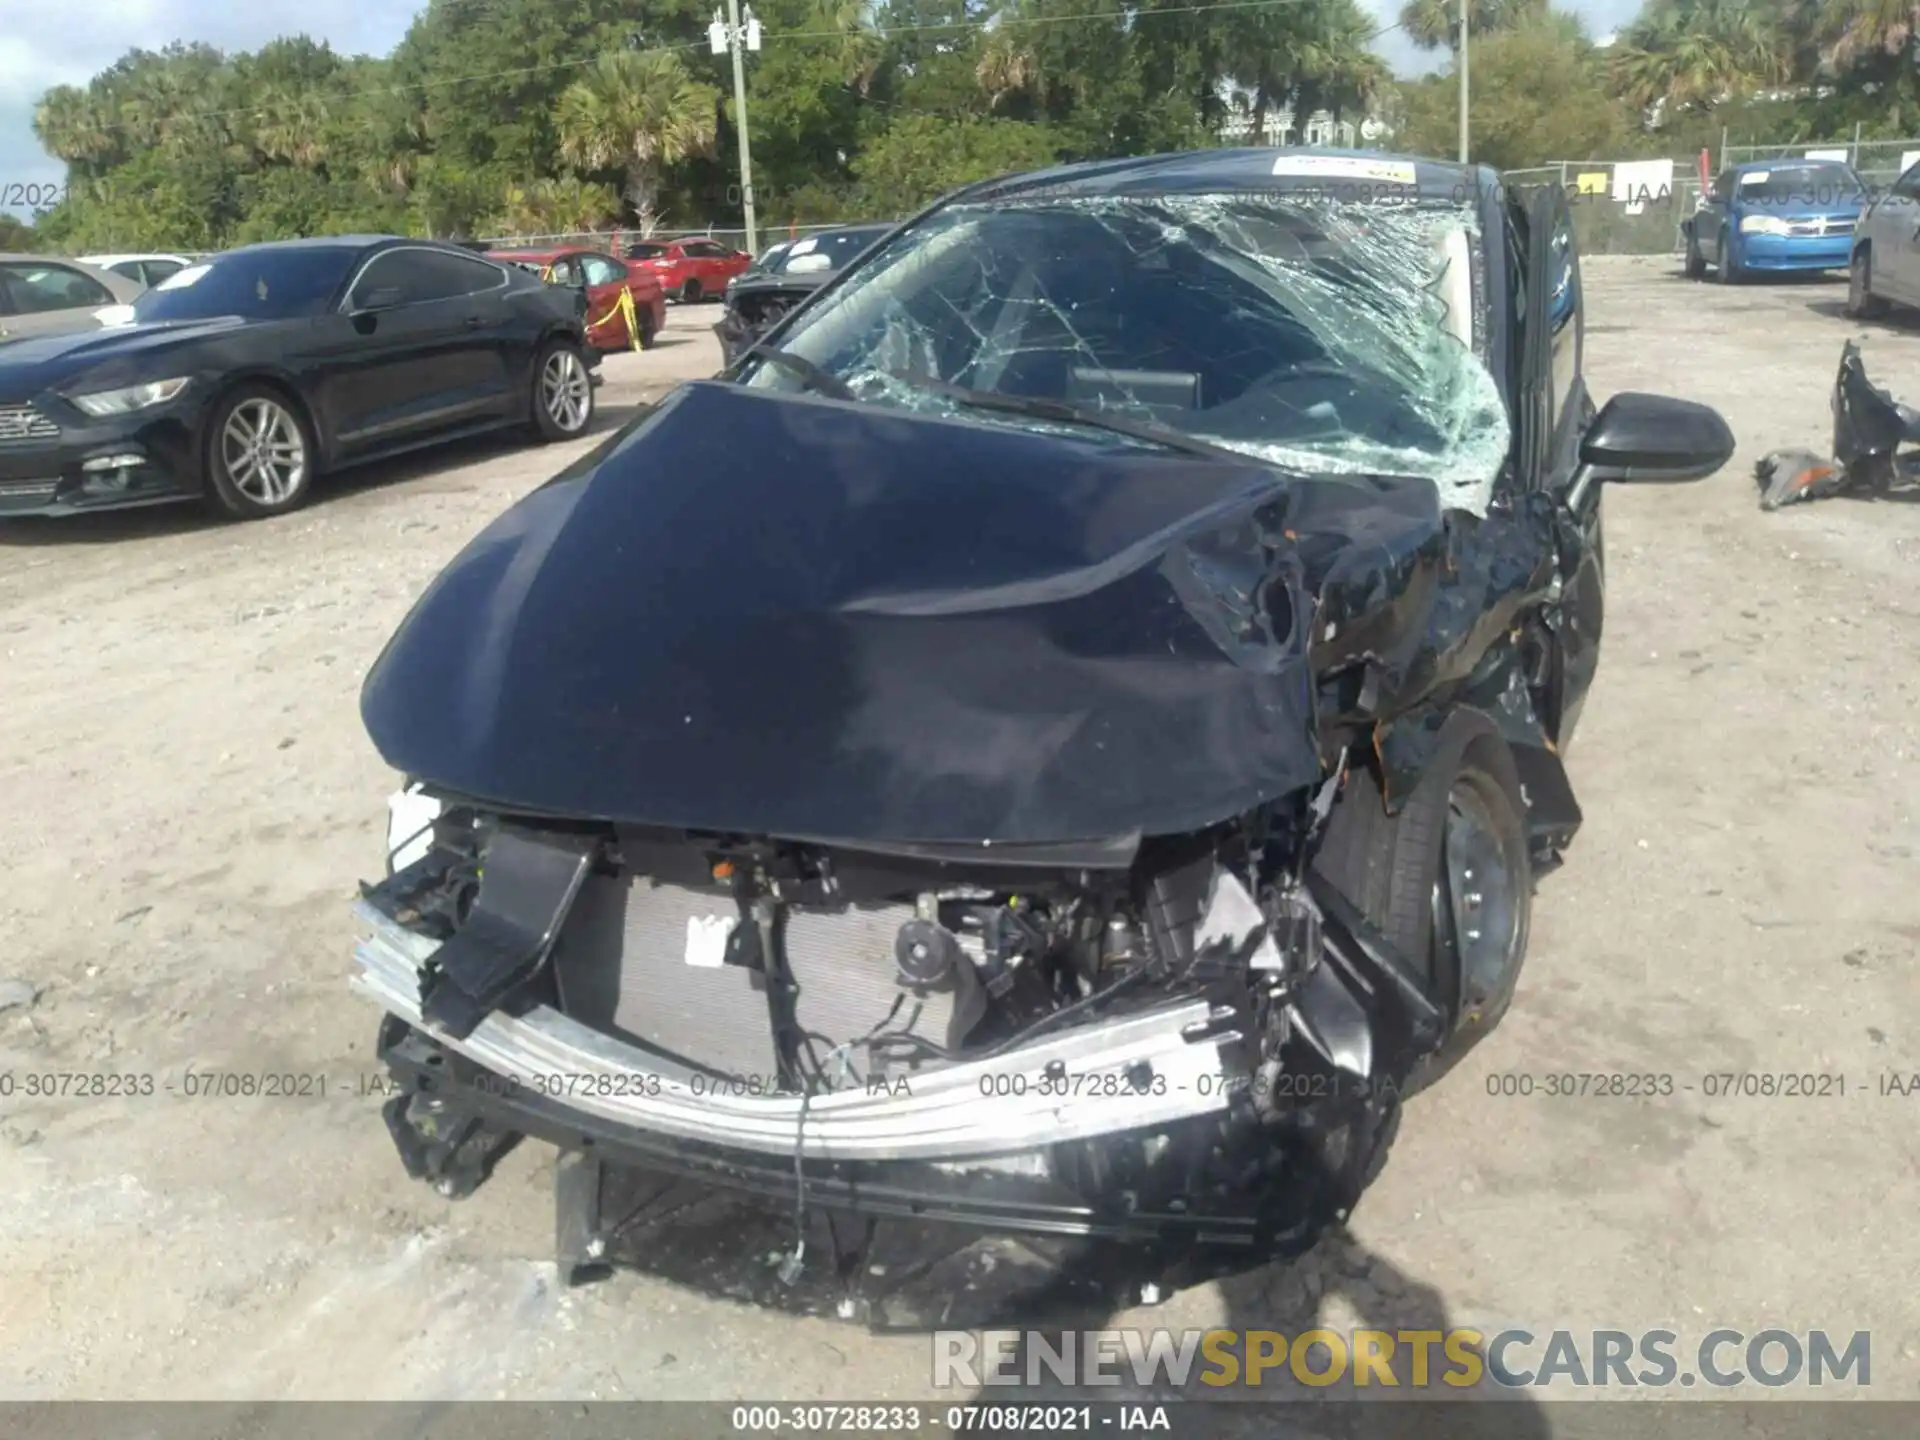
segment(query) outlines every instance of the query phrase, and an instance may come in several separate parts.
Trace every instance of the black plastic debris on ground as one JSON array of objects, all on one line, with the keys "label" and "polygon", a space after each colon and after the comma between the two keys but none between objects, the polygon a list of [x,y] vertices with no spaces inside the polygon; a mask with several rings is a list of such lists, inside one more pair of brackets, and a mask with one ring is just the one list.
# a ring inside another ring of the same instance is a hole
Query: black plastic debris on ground
[{"label": "black plastic debris on ground", "polygon": [[1920,481],[1920,460],[1914,452],[1900,453],[1901,445],[1920,443],[1920,412],[1904,405],[1867,378],[1857,343],[1845,342],[1832,395],[1834,426],[1833,455],[1825,458],[1803,448],[1772,451],[1756,463],[1755,476],[1761,491],[1761,509],[1771,511],[1790,504],[1848,494],[1872,499],[1890,494],[1896,487]]}]

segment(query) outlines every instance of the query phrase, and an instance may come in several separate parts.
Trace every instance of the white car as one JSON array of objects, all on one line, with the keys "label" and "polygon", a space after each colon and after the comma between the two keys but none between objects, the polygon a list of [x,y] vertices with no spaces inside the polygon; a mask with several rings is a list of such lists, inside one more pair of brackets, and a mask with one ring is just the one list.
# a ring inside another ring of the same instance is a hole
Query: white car
[{"label": "white car", "polygon": [[[97,255],[80,257],[81,262],[119,275],[149,288],[189,267],[193,263],[188,257],[167,253],[130,253]],[[118,304],[98,310],[95,317],[102,326],[124,325],[134,322],[131,305]]]},{"label": "white car", "polygon": [[82,263],[111,271],[150,287],[194,263],[188,258],[177,254],[153,253],[93,255],[78,257]]}]

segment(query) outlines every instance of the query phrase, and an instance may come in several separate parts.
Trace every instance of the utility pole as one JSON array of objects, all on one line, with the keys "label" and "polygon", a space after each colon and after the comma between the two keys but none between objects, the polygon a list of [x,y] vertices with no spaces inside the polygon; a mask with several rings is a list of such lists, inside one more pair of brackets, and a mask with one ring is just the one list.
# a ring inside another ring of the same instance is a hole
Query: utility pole
[{"label": "utility pole", "polygon": [[1459,161],[1465,165],[1469,159],[1469,0],[1458,0],[1458,27],[1459,111],[1458,115]]},{"label": "utility pole", "polygon": [[760,23],[747,6],[743,26],[740,0],[728,0],[728,19],[724,20],[716,8],[709,31],[713,54],[731,51],[735,96],[742,197],[748,252],[757,253],[757,226],[752,179],[745,79],[744,50],[760,51]]}]

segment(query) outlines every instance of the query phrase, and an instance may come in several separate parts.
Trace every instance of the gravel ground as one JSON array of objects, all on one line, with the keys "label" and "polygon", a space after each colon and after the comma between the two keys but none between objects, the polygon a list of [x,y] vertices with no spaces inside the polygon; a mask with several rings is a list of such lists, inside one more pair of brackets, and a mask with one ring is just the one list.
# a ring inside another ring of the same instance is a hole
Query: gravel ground
[{"label": "gravel ground", "polygon": [[[378,870],[391,776],[368,745],[356,715],[359,680],[412,599],[465,539],[590,443],[545,450],[487,441],[342,480],[304,513],[270,524],[220,528],[184,511],[0,529],[0,936],[0,1071],[155,1075],[152,1096],[0,1099],[0,1394],[8,1398],[899,1398],[930,1395],[929,1342],[730,1300],[722,1266],[680,1285],[642,1268],[579,1292],[558,1288],[551,1259],[551,1151],[524,1145],[476,1197],[456,1205],[406,1180],[367,1093],[375,1015],[347,992],[354,882]],[[1602,669],[1569,765],[1587,820],[1566,867],[1543,883],[1522,993],[1502,1029],[1436,1091],[1412,1103],[1393,1160],[1343,1236],[1303,1261],[1176,1293],[1147,1324],[1447,1323],[1532,1328],[1872,1330],[1874,1395],[1912,1398],[1920,1375],[1917,1231],[1916,1099],[1879,1095],[1880,1076],[1920,1069],[1920,887],[1914,884],[1920,788],[1920,506],[1836,500],[1764,516],[1748,472],[1767,449],[1827,443],[1829,389],[1847,323],[1836,283],[1734,288],[1687,285],[1667,261],[1589,260],[1589,374],[1597,395],[1642,388],[1719,405],[1741,441],[1734,463],[1707,483],[1609,494],[1610,613]],[[659,350],[608,361],[602,423],[718,363],[704,308],[676,311]],[[1655,1100],[1492,1097],[1489,1079],[1569,1070],[1673,1074],[1677,1093]],[[188,1070],[324,1075],[324,1098],[188,1098],[179,1089]],[[1701,1077],[1731,1071],[1844,1074],[1845,1098],[1707,1098]],[[1920,403],[1920,326],[1871,325],[1865,355],[1875,378]],[[698,1245],[665,1231],[660,1254],[693,1257]]]}]

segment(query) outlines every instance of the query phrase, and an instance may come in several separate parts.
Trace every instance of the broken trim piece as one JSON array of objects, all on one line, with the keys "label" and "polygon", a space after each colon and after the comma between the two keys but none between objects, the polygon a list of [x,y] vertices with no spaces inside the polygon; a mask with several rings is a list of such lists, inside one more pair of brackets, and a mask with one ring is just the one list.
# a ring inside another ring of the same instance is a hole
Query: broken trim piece
[{"label": "broken trim piece", "polygon": [[[586,1112],[651,1132],[791,1157],[803,1122],[802,1152],[806,1158],[841,1160],[955,1159],[1011,1153],[1042,1145],[1116,1134],[1226,1110],[1233,1085],[1221,1050],[1232,1036],[1197,1034],[1215,1020],[1212,1007],[1200,1000],[1060,1033],[987,1060],[960,1064],[909,1079],[900,1089],[849,1090],[811,1097],[802,1116],[802,1097],[735,1094],[731,1084],[617,1041],[543,1005],[514,1018],[495,1010],[458,1038],[422,1020],[417,997],[419,971],[440,948],[437,941],[411,933],[363,901],[355,914],[373,933],[356,948],[355,989],[435,1041],[484,1065],[507,1087],[553,1095]],[[1045,1077],[1052,1066],[1063,1066],[1079,1088],[1061,1091]],[[1104,1097],[1099,1105],[1084,1103],[1089,1085]],[[1123,1089],[1108,1100],[1104,1075]],[[1144,1090],[1136,1081],[1143,1066],[1152,1079]]]}]

